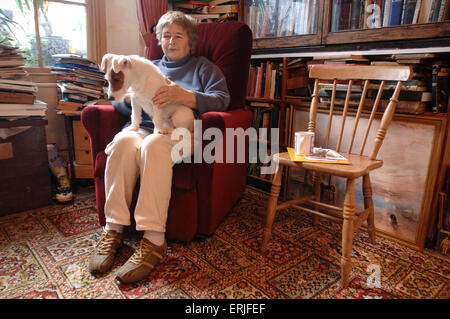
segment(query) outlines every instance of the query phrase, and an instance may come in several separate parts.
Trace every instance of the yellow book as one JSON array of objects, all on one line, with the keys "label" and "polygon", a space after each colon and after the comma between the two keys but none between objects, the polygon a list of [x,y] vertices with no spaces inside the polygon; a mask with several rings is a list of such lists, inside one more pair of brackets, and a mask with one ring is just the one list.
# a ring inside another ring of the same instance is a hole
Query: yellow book
[{"label": "yellow book", "polygon": [[290,156],[290,159],[295,162],[301,162],[320,163],[341,164],[352,164],[346,158],[334,151],[331,152],[338,155],[336,155],[332,157],[327,156],[321,157],[323,156],[313,156],[315,155],[308,156],[300,155],[296,155],[294,149],[288,147],[287,149]]}]

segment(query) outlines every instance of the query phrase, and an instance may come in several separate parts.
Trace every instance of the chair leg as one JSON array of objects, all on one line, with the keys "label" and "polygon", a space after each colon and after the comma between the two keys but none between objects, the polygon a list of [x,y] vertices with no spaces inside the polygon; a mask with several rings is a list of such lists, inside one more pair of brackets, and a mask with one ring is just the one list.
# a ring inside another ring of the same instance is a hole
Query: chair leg
[{"label": "chair leg", "polygon": [[266,215],[266,220],[265,227],[263,233],[263,238],[261,248],[261,252],[265,252],[267,248],[267,245],[271,235],[272,227],[275,216],[279,193],[280,192],[282,172],[284,167],[283,165],[279,165],[277,172],[276,172],[272,182],[271,190]]},{"label": "chair leg", "polygon": [[351,258],[352,247],[353,245],[354,229],[355,203],[355,195],[354,186],[355,182],[352,178],[347,180],[345,199],[344,202],[343,218],[344,217],[342,233],[342,245],[341,268],[342,286],[347,288],[349,281],[352,265]]},{"label": "chair leg", "polygon": [[369,209],[369,213],[367,218],[368,228],[369,237],[372,244],[376,243],[375,229],[374,214],[374,209],[372,195],[372,191],[370,178],[369,174],[363,176],[363,187],[364,203],[364,207],[365,209]]}]

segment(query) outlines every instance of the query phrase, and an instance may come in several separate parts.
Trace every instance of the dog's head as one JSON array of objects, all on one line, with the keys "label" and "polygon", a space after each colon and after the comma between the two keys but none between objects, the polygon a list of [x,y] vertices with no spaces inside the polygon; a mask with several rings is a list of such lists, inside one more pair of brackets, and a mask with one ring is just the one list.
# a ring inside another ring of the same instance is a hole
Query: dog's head
[{"label": "dog's head", "polygon": [[131,84],[130,76],[127,76],[128,71],[131,67],[131,59],[129,56],[110,54],[104,54],[101,65],[101,69],[105,74],[105,78],[109,83],[108,92],[107,92],[109,100],[116,100],[120,101],[124,99],[126,95]]}]

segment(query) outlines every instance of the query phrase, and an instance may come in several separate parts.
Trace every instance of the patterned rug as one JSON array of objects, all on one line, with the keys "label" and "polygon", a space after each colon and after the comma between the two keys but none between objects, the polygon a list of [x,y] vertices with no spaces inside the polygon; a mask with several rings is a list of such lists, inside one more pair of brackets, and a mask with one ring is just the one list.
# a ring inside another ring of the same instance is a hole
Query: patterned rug
[{"label": "patterned rug", "polygon": [[7,216],[0,218],[0,298],[57,298],[61,299],[82,298],[113,298],[117,299],[134,298],[265,298],[278,299],[369,298],[450,299],[450,264],[449,259],[430,251],[418,252],[382,238],[378,237],[376,246],[370,243],[365,233],[356,235],[352,258],[354,263],[350,285],[345,289],[340,289],[340,225],[324,220],[314,227],[310,215],[291,209],[282,210],[277,214],[267,252],[263,254],[259,252],[264,220],[263,209],[268,199],[268,195],[249,187],[240,201],[221,224],[214,235],[202,241],[197,240],[187,244],[169,240],[168,259],[146,279],[134,284],[122,285],[114,279],[116,271],[131,255],[139,240],[140,233],[125,233],[125,243],[110,272],[101,276],[92,276],[87,270],[88,255],[101,234],[96,212],[93,187],[87,187],[77,195],[74,203],[66,206],[55,205]]}]

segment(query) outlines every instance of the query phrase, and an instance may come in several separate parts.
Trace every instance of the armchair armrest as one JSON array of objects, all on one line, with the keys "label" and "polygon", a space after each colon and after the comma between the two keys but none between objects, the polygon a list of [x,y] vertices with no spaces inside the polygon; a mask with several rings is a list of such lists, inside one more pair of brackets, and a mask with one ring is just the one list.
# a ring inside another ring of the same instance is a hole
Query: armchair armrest
[{"label": "armchair armrest", "polygon": [[94,164],[97,154],[105,149],[107,145],[122,128],[128,120],[123,116],[111,105],[92,105],[84,108],[81,114],[81,120],[89,134],[91,141],[91,147]]},{"label": "armchair armrest", "polygon": [[[201,115],[200,118],[202,121],[202,128],[203,132],[211,127],[218,128],[223,133],[222,150],[225,161],[226,158],[226,146],[227,142],[226,129],[229,128],[233,129],[242,128],[245,132],[250,126],[251,128],[253,116],[251,110],[240,109],[236,109],[225,112],[208,112]],[[235,143],[234,149],[235,153],[233,158],[236,158],[237,145]],[[203,149],[210,141],[203,141]],[[246,137],[246,144],[245,148],[247,149],[248,141],[248,137]]]},{"label": "armchair armrest", "polygon": [[201,115],[200,118],[203,122],[203,130],[204,130],[210,127],[216,127],[223,131],[227,128],[235,128],[242,127],[244,130],[250,127],[252,122],[252,112],[248,110],[242,109],[236,109],[225,112],[208,112]]}]

